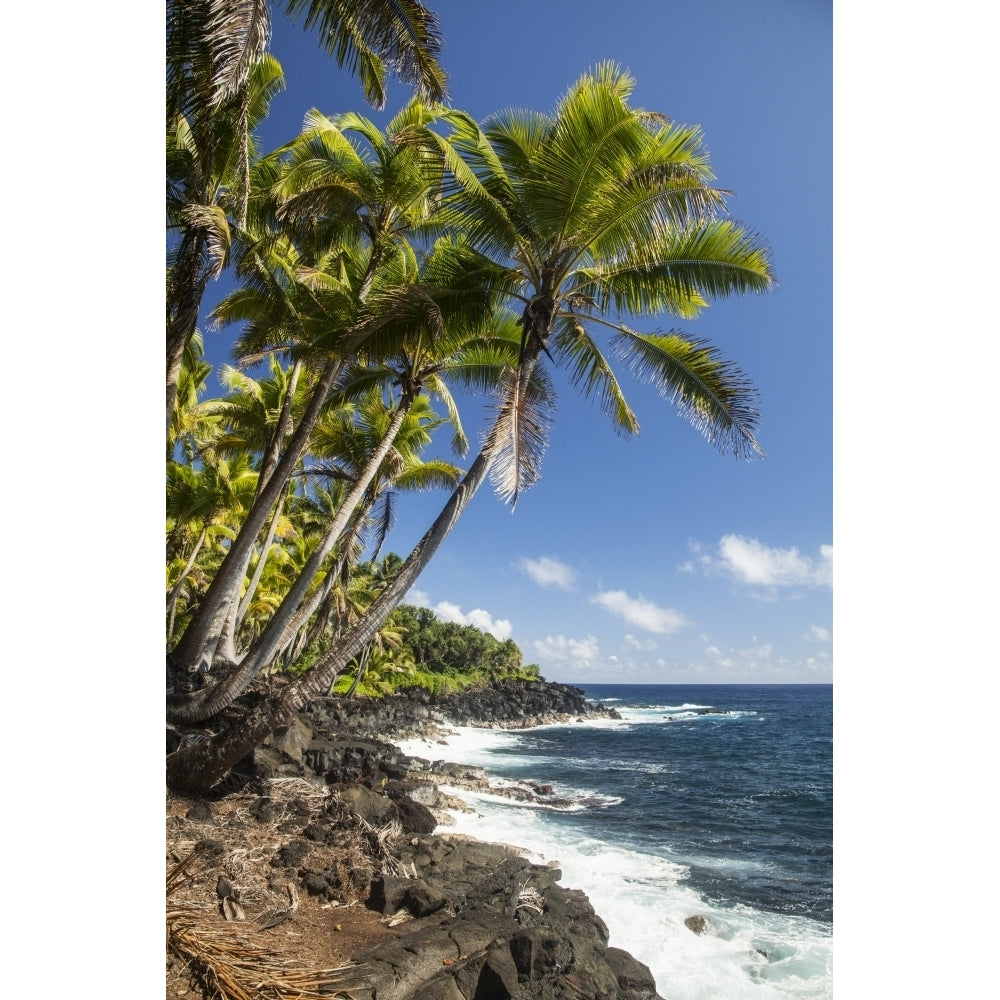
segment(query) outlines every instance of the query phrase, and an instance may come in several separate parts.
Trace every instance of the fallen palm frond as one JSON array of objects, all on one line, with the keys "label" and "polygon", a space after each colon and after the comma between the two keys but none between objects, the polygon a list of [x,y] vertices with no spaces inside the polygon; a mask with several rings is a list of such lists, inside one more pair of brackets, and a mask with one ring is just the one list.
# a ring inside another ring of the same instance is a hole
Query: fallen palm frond
[{"label": "fallen palm frond", "polygon": [[[311,1000],[315,998],[354,1000],[353,990],[370,990],[371,984],[363,966],[347,965],[333,969],[310,970],[271,948],[251,942],[245,932],[238,932],[232,921],[246,919],[237,899],[235,888],[225,875],[221,875],[215,888],[227,923],[215,923],[214,911],[204,906],[176,905],[166,911],[167,950],[179,957],[202,989],[205,1000]],[[196,848],[167,871],[166,881],[168,897],[205,867],[213,853],[207,846]],[[286,888],[290,905],[262,915],[263,929],[287,920],[298,909],[299,899],[294,883],[289,882]]]},{"label": "fallen palm frond", "polygon": [[415,878],[416,874],[412,867],[408,869],[399,859],[394,849],[394,841],[400,837],[403,829],[397,820],[393,820],[380,828],[375,827],[357,813],[353,813],[353,818],[364,835],[374,859],[378,861],[385,873],[398,877]]},{"label": "fallen palm frond", "polygon": [[533,910],[538,913],[542,913],[544,906],[544,897],[536,888],[528,886],[526,883],[521,886],[518,896],[518,901],[517,908],[527,908]]},{"label": "fallen palm frond", "polygon": [[166,893],[168,897],[174,892],[187,880],[192,877],[192,871],[208,852],[207,846],[194,848],[190,853],[168,871],[166,877]]},{"label": "fallen palm frond", "polygon": [[169,949],[183,960],[204,991],[205,997],[214,1000],[299,1000],[351,998],[353,990],[371,989],[372,983],[363,966],[347,965],[334,969],[314,970],[302,968],[272,949],[249,943],[246,939],[233,933],[232,924],[215,927],[199,924],[191,910],[179,909],[167,912],[167,940]]},{"label": "fallen palm frond", "polygon": [[258,924],[262,930],[277,926],[290,918],[297,910],[299,903],[298,894],[294,882],[288,881],[286,888],[289,899],[289,906],[271,909],[262,914],[258,919]]}]

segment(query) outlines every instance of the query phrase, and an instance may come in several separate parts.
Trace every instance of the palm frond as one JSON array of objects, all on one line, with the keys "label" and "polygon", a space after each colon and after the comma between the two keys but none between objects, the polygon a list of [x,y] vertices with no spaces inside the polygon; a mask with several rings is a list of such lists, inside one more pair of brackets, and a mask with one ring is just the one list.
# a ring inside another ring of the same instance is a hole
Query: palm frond
[{"label": "palm frond", "polygon": [[761,237],[729,219],[713,219],[679,229],[669,228],[620,257],[611,259],[599,267],[580,269],[579,288],[597,299],[602,309],[611,306],[620,311],[634,314],[666,311],[683,317],[694,316],[711,299],[737,294],[762,293],[772,290],[776,283],[772,273],[767,244]]},{"label": "palm frond", "polygon": [[748,459],[764,456],[755,437],[759,421],[756,390],[736,364],[721,358],[717,349],[704,341],[691,339],[676,330],[661,334],[641,334],[622,327],[612,339],[612,347],[630,366],[638,381],[652,384],[663,397],[676,405],[680,413],[718,449]]},{"label": "palm frond", "polygon": [[211,18],[208,28],[208,39],[213,55],[213,102],[217,105],[234,98],[245,85],[252,65],[264,52],[270,39],[270,15],[267,0],[213,0]]},{"label": "palm frond", "polygon": [[181,215],[185,223],[193,229],[199,230],[204,234],[208,263],[207,274],[211,277],[217,276],[223,269],[228,261],[231,242],[231,236],[229,223],[224,210],[218,205],[189,204],[182,210]]},{"label": "palm frond", "polygon": [[422,492],[433,489],[454,489],[463,473],[461,469],[453,464],[441,459],[430,459],[404,469],[394,479],[393,484],[396,489]]},{"label": "palm frond", "polygon": [[351,0],[287,0],[286,9],[291,16],[305,15],[304,22],[306,29],[317,29],[323,48],[341,65],[362,76],[367,100],[379,109],[385,104],[384,76],[386,67],[403,82],[419,89],[429,100],[441,101],[446,93],[446,78],[436,60],[443,44],[438,19],[435,13],[413,0],[394,0],[388,3],[360,4]]},{"label": "palm frond", "polygon": [[570,316],[563,319],[558,325],[552,343],[553,352],[558,361],[568,365],[570,379],[585,397],[598,396],[601,410],[611,420],[614,431],[620,435],[637,434],[639,430],[638,420],[627,402],[615,374],[595,342],[577,317]]},{"label": "palm frond", "polygon": [[541,463],[548,444],[549,434],[554,418],[555,397],[550,378],[540,364],[531,363],[518,370],[509,370],[501,377],[501,396],[496,408],[496,417],[484,446],[494,457],[489,476],[498,496],[513,509],[521,493],[536,483],[541,476]]},{"label": "palm frond", "polygon": [[396,497],[394,491],[386,491],[380,495],[370,514],[369,520],[372,530],[373,560],[378,557],[385,542],[396,522]]},{"label": "palm frond", "polygon": [[435,373],[426,378],[425,388],[442,402],[445,407],[448,421],[453,429],[451,448],[454,454],[460,457],[464,456],[468,450],[468,439],[463,427],[458,407],[445,381]]}]

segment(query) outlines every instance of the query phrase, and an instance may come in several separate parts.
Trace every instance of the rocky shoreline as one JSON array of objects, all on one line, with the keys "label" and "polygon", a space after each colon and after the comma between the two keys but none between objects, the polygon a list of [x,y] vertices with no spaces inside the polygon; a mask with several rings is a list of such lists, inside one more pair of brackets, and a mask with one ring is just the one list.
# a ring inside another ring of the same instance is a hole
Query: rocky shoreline
[{"label": "rocky shoreline", "polygon": [[[439,790],[439,784],[480,789],[489,787],[483,770],[407,756],[389,741],[418,737],[439,741],[451,725],[517,728],[617,713],[586,701],[578,688],[544,682],[509,682],[471,693],[438,698],[422,692],[381,700],[320,699],[280,730],[244,764],[232,790],[196,800],[168,799],[168,870],[196,854],[204,860],[186,886],[190,912],[205,917],[212,932],[228,916],[234,931],[256,924],[260,937],[278,932],[311,936],[312,954],[324,943],[328,916],[351,915],[358,930],[352,946],[337,940],[348,961],[312,995],[401,1000],[661,1000],[649,969],[626,951],[608,946],[608,929],[583,892],[560,885],[560,869],[531,863],[516,846],[484,843],[438,830],[462,804]],[[185,994],[184,977],[205,993],[213,974],[180,947],[168,959],[168,996]],[[503,793],[555,803],[551,786],[530,783]],[[292,932],[299,897],[313,907],[312,925],[302,919],[303,932]],[[261,863],[253,873],[240,865],[259,854]],[[339,934],[346,926],[340,918],[331,926]]]}]

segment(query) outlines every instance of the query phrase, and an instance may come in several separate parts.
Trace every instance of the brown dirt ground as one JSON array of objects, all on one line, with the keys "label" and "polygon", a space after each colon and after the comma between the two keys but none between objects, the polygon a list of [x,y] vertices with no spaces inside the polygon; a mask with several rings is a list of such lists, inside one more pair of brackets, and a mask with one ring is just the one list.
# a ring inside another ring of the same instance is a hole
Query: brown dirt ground
[{"label": "brown dirt ground", "polygon": [[[344,906],[321,902],[297,886],[298,906],[291,918],[275,927],[260,930],[256,921],[264,911],[289,907],[289,898],[283,871],[279,881],[270,862],[277,848],[301,837],[301,829],[278,830],[286,816],[266,824],[257,823],[247,811],[257,795],[234,793],[211,804],[212,819],[202,823],[184,818],[196,801],[171,795],[167,798],[166,874],[191,854],[199,840],[211,839],[222,843],[221,851],[197,854],[167,897],[168,930],[166,1000],[218,997],[194,972],[200,966],[191,949],[216,959],[227,952],[252,968],[240,976],[248,982],[254,978],[253,965],[265,969],[282,963],[295,972],[338,969],[350,963],[358,952],[398,933],[386,925],[381,915],[364,907],[365,891]],[[338,862],[348,867],[361,863],[372,867],[357,847],[333,847],[317,843],[308,858],[309,867],[321,869]],[[223,874],[238,891],[246,920],[227,921],[222,914],[215,884]],[[328,793],[297,779],[284,779],[283,787],[271,787],[271,799],[310,797],[320,810]],[[263,990],[259,984],[247,994],[253,998],[284,995]],[[180,934],[170,934],[170,927],[188,929]],[[287,994],[303,996],[318,995],[307,991]],[[259,950],[273,953],[271,957],[258,955]]]}]

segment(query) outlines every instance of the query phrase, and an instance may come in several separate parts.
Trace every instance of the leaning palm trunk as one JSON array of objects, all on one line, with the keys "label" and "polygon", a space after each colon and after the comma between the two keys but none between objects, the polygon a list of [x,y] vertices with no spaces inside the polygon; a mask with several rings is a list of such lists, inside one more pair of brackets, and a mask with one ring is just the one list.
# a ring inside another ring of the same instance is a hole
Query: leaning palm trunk
[{"label": "leaning palm trunk", "polygon": [[[366,672],[371,657],[372,647],[368,646],[359,654],[357,670],[353,681],[349,689],[346,693],[345,697],[349,699],[354,697]],[[336,677],[328,690],[332,694],[333,688],[336,682]]]},{"label": "leaning palm trunk", "polygon": [[[370,511],[374,498],[361,507],[351,529],[344,538],[338,558],[313,593],[295,613],[279,639],[277,652],[272,656],[272,665],[287,654],[290,662],[294,662],[312,639],[317,638],[321,634],[330,615],[329,598],[334,584],[343,571],[353,545],[360,531],[361,524]],[[323,606],[316,618],[314,628],[308,628],[309,619]]]},{"label": "leaning palm trunk", "polygon": [[246,519],[207,591],[197,615],[187,628],[172,656],[174,663],[190,672],[209,669],[228,613],[233,589],[241,585],[258,536],[299,461],[305,452],[311,434],[344,363],[331,361],[325,367],[315,387],[308,406],[280,461],[252,505]]},{"label": "leaning palm trunk", "polygon": [[282,648],[278,655],[284,657],[286,652],[293,663],[311,643],[318,640],[331,622],[334,610],[335,599],[332,593],[334,584],[342,572],[353,538],[348,536],[343,547],[343,553],[335,565],[328,573],[314,594],[296,614],[285,633]]},{"label": "leaning palm trunk", "polygon": [[239,668],[224,680],[187,704],[174,706],[170,712],[171,719],[182,722],[198,722],[209,718],[228,706],[247,686],[287,646],[287,637],[304,622],[306,615],[295,622],[295,616],[317,574],[345,528],[355,508],[361,500],[393,445],[416,395],[404,395],[379,446],[370,457],[347,497],[331,520],[323,536],[265,628],[241,662]]},{"label": "leaning palm trunk", "polygon": [[279,699],[263,703],[247,713],[239,723],[210,739],[175,752],[167,759],[167,782],[176,791],[203,792],[221,781],[235,765],[252,751],[280,724],[314,698],[327,692],[350,661],[373,640],[392,611],[405,595],[443,542],[489,473],[492,463],[506,443],[502,436],[505,415],[501,413],[484,447],[430,528],[416,545],[396,576],[365,613],[343,636],[334,648],[317,662],[309,672],[289,686]]},{"label": "leaning palm trunk", "polygon": [[235,639],[236,631],[237,600],[239,595],[234,595],[230,601],[230,605],[217,646],[213,664],[217,664],[221,661],[227,664],[236,664],[239,660],[241,655],[237,652]]},{"label": "leaning palm trunk", "polygon": [[260,582],[271,548],[284,507],[284,497],[282,497],[275,508],[268,528],[268,532],[260,549],[257,563],[244,595],[237,609],[235,621],[233,625],[234,632],[238,632],[243,622]]}]

